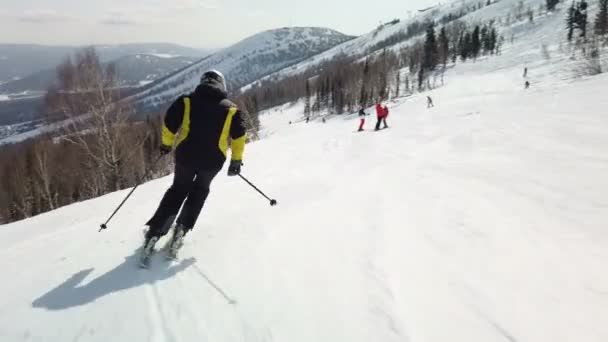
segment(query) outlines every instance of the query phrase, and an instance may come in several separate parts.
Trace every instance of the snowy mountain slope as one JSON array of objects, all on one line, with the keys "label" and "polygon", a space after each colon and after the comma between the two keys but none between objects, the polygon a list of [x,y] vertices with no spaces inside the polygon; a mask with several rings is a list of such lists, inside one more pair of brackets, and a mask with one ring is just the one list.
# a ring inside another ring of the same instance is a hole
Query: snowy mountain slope
[{"label": "snowy mountain slope", "polygon": [[[27,44],[0,44],[0,81],[9,81],[15,78],[23,78],[40,71],[53,68],[57,65],[62,62],[65,57],[76,52],[81,47],[71,46],[50,46]],[[108,62],[126,56],[138,54],[156,54],[169,55],[202,57],[207,55],[213,50],[207,49],[197,49],[169,43],[141,43],[137,44],[105,45],[97,45],[95,46],[103,62]]]},{"label": "snowy mountain slope", "polygon": [[[138,86],[161,78],[175,71],[191,64],[200,59],[199,57],[174,56],[163,54],[141,54],[123,56],[110,62],[114,63],[118,69],[121,82],[124,86]],[[56,81],[57,75],[55,68],[40,71],[23,78],[5,83],[0,85],[0,93],[9,94],[13,94],[28,91],[35,91],[44,92],[52,84]]]},{"label": "snowy mountain slope", "polygon": [[[122,191],[0,228],[0,266],[7,275],[0,286],[0,340],[5,341],[323,341],[480,341],[602,342],[608,340],[608,277],[604,271],[608,253],[608,178],[608,131],[606,75],[574,83],[561,80],[549,66],[530,70],[544,81],[525,91],[516,57],[520,51],[512,49],[492,60],[461,64],[449,71],[447,86],[390,103],[389,130],[354,133],[359,119],[354,115],[335,116],[326,122],[301,123],[302,104],[273,109],[261,116],[265,138],[247,146],[245,174],[280,202],[272,208],[240,180],[219,174],[198,225],[188,239],[179,262],[168,264],[157,257],[151,270],[139,271],[134,264],[142,227],[172,180],[168,177],[143,185],[112,222],[108,231],[97,234],[97,227],[127,192]],[[434,97],[436,108],[425,109],[425,95]]]},{"label": "snowy mountain slope", "polygon": [[[231,84],[239,86],[323,51],[352,37],[325,28],[285,28],[263,32],[248,38],[226,49],[220,51],[194,63],[189,59],[180,57],[170,58],[168,54],[157,54],[153,56],[146,54],[137,54],[117,61],[123,77],[123,82],[128,85],[143,85],[138,89],[132,91],[136,93],[132,97],[140,107],[140,117],[152,110],[158,110],[181,94],[192,91],[199,82],[202,72],[211,69],[217,69],[223,72]],[[18,141],[35,136],[41,131],[51,131],[47,129],[35,131],[31,121],[36,119],[36,107],[27,108],[27,115],[23,114],[22,107],[18,104],[2,101],[0,112],[3,116],[0,121],[11,124],[22,124],[23,130],[18,131],[10,127],[0,127],[0,144]],[[23,83],[30,84],[30,79],[14,83],[8,83],[0,86],[0,90],[14,86],[22,89]],[[171,72],[181,65],[181,69]],[[36,76],[32,82],[38,83]],[[42,96],[37,92],[35,96]]]},{"label": "snowy mountain slope", "polygon": [[[382,48],[397,51],[418,41],[424,37],[424,29],[418,34],[404,41],[394,44],[384,42],[393,36],[407,31],[408,26],[415,22],[423,23],[433,21],[437,24],[443,18],[449,15],[457,15],[464,11],[468,13],[457,20],[473,24],[486,23],[494,19],[504,37],[509,38],[513,35],[523,34],[521,28],[526,27],[527,17],[513,25],[506,25],[502,22],[509,16],[513,17],[518,12],[519,0],[501,0],[486,6],[486,2],[481,2],[477,0],[463,0],[449,2],[435,6],[431,9],[420,13],[410,18],[404,18],[396,22],[388,22],[369,33],[343,43],[301,62],[274,73],[263,79],[280,79],[299,74],[326,61],[330,60],[339,55],[351,56],[361,58],[376,53]],[[563,39],[562,30],[564,17],[562,12],[551,17],[555,18],[559,17],[559,29],[550,25],[552,34],[546,38],[548,44],[557,44],[558,39]],[[536,12],[539,6],[545,4],[545,0],[529,0],[524,3],[524,10],[532,9]],[[250,84],[242,89],[249,89]],[[478,9],[474,9],[480,5],[484,5]]]},{"label": "snowy mountain slope", "polygon": [[162,105],[179,95],[193,90],[198,83],[201,75],[205,70],[216,69],[224,73],[229,83],[234,86],[241,86],[277,70],[305,59],[352,38],[336,31],[323,28],[284,28],[266,31],[245,39],[237,44],[213,54],[198,62],[152,85],[147,89],[134,96],[138,101],[150,106]]}]

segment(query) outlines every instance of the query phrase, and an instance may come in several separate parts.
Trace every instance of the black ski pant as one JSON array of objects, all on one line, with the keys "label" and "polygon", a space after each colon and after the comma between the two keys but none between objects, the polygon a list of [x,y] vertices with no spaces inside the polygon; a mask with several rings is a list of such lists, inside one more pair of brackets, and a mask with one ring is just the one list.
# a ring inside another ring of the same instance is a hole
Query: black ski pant
[{"label": "black ski pant", "polygon": [[210,190],[210,184],[219,171],[219,169],[207,170],[199,170],[182,165],[176,163],[173,184],[166,192],[157,210],[152,218],[148,221],[149,231],[149,236],[163,236],[168,232],[183,204],[183,207],[177,220],[177,223],[183,225],[188,231],[192,229],[202,209]]},{"label": "black ski pant", "polygon": [[385,124],[384,125],[383,128],[388,128],[388,126],[386,122],[386,117],[382,117],[384,118],[378,118],[377,124],[376,125],[375,130],[380,130],[381,123]]}]

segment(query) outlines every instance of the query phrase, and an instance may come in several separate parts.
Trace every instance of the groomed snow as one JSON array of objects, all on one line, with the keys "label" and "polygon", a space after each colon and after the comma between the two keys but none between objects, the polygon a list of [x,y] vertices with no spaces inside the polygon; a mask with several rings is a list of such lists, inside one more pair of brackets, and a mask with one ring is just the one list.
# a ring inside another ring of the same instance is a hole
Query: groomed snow
[{"label": "groomed snow", "polygon": [[[142,185],[103,234],[96,229],[126,194],[126,190],[15,223],[0,227],[0,266],[5,275],[0,285],[0,341],[10,341],[392,341],[435,342],[458,341],[604,342],[608,340],[608,276],[605,269],[608,258],[608,125],[606,87],[608,75],[571,83],[546,79],[525,92],[519,65],[483,73],[467,63],[448,74],[449,83],[443,88],[390,103],[389,130],[371,132],[373,116],[368,117],[367,132],[356,133],[357,115],[333,116],[326,122],[301,123],[302,104],[281,107],[262,115],[264,139],[247,146],[244,174],[280,202],[274,208],[238,179],[219,174],[198,225],[183,248],[181,261],[170,264],[156,258],[150,271],[137,270],[135,257],[142,238],[143,226],[172,180],[168,177]],[[425,95],[434,97],[436,107],[427,111]]]}]

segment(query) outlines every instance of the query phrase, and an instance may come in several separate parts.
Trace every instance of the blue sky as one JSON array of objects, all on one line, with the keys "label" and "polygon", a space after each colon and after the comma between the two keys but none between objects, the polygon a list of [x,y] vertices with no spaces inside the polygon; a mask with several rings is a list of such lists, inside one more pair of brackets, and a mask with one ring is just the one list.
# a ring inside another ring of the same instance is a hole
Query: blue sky
[{"label": "blue sky", "polygon": [[226,46],[248,36],[263,30],[287,26],[319,26],[332,28],[348,34],[356,35],[368,32],[382,21],[407,17],[408,12],[436,4],[439,0],[387,0],[373,1],[343,0],[128,0],[2,0],[0,11],[0,43],[32,43],[56,45],[75,45],[141,42],[170,42],[196,47],[216,48]]}]

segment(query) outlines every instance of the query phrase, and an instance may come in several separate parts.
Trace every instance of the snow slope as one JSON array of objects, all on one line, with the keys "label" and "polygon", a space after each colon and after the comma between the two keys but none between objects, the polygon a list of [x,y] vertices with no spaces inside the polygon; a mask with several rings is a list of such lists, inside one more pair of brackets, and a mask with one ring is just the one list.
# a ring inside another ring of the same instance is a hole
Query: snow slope
[{"label": "snow slope", "polygon": [[[273,208],[240,180],[219,174],[196,230],[188,237],[180,262],[168,263],[156,258],[150,271],[137,270],[135,260],[145,223],[172,179],[165,178],[142,185],[104,233],[97,233],[97,227],[125,195],[123,191],[0,227],[0,267],[5,275],[0,285],[0,341],[17,341],[411,341],[415,342],[478,341],[603,342],[608,340],[608,276],[605,271],[608,254],[608,118],[605,114],[608,74],[572,83],[550,76],[551,68],[530,70],[533,77],[542,72],[544,82],[523,91],[520,65],[506,63],[519,51],[512,50],[490,63],[462,64],[449,72],[445,88],[391,102],[390,130],[356,133],[357,115],[330,116],[327,122],[302,123],[302,104],[273,109],[262,116],[265,138],[247,146],[244,174],[280,202]],[[436,108],[425,109],[425,95],[434,97]]]}]

